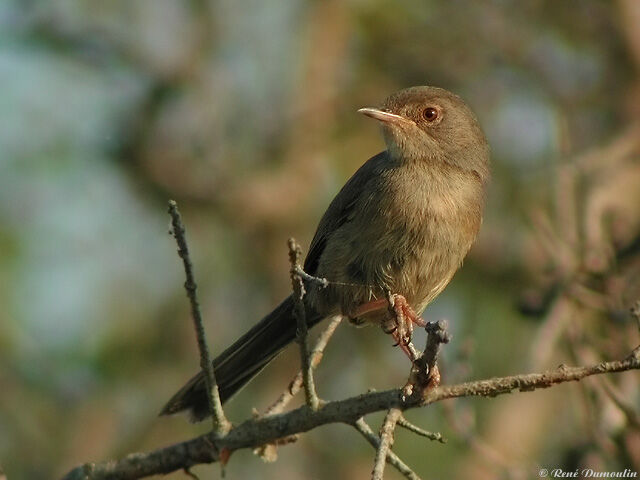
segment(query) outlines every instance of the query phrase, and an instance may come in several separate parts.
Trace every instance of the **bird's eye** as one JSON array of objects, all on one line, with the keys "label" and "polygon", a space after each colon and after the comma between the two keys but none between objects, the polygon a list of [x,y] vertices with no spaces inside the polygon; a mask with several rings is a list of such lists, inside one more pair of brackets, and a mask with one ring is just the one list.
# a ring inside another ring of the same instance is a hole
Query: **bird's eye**
[{"label": "bird's eye", "polygon": [[429,108],[424,109],[422,113],[423,116],[426,121],[431,122],[435,121],[438,117],[438,111],[436,108],[432,107],[427,107]]}]

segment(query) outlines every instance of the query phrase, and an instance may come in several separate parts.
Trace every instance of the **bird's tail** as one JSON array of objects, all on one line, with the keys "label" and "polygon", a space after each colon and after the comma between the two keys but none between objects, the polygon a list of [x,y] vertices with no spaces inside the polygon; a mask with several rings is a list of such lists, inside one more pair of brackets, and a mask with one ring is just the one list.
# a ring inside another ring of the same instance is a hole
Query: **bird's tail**
[{"label": "bird's tail", "polygon": [[[297,324],[293,313],[294,305],[293,298],[290,296],[215,359],[213,363],[221,400],[225,402],[253,378],[295,338]],[[159,415],[169,415],[189,409],[192,421],[200,421],[209,416],[209,408],[206,393],[204,374],[201,370],[183,386],[167,403],[163,408]],[[321,316],[307,310],[307,323],[311,326],[321,320]]]}]

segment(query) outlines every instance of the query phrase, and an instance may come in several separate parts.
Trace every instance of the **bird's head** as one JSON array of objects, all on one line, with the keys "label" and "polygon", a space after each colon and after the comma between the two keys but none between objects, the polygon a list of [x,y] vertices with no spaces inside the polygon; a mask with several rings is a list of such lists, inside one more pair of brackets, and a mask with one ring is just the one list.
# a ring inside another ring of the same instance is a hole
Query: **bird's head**
[{"label": "bird's head", "polygon": [[489,150],[484,134],[474,114],[461,98],[451,92],[437,87],[420,86],[405,89],[391,95],[377,108],[362,108],[358,111],[381,122],[386,143],[391,156],[402,161],[442,161],[459,168],[476,173],[483,182],[489,177]]}]

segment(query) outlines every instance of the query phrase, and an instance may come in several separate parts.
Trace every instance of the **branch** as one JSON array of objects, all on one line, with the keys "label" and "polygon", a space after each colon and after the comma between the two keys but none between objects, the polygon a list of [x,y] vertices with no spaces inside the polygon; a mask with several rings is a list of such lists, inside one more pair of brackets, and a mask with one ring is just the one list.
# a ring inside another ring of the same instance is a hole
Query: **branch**
[{"label": "branch", "polygon": [[[313,370],[318,366],[323,357],[323,352],[336,329],[342,321],[342,316],[335,316],[319,336],[315,345],[310,354],[310,366]],[[287,388],[273,404],[264,412],[264,416],[281,413],[294,396],[298,393],[303,384],[302,370],[300,370],[292,380]]]},{"label": "branch", "polygon": [[295,272],[304,280],[308,282],[316,285],[320,288],[325,288],[329,286],[330,282],[325,278],[321,278],[310,275],[304,271],[299,264],[295,266]]},{"label": "branch", "polygon": [[449,343],[451,339],[451,335],[446,331],[447,326],[447,322],[443,320],[435,322],[428,322],[425,328],[427,335],[426,346],[424,352],[417,352],[413,353],[415,359],[412,365],[408,381],[403,388],[403,396],[408,397],[414,394],[414,387],[418,387],[419,391],[423,391],[429,387],[437,387],[440,383],[440,375],[437,366],[437,361],[440,348],[443,343]]},{"label": "branch", "polygon": [[395,426],[402,413],[401,409],[395,407],[390,409],[385,417],[380,433],[380,439],[376,453],[372,475],[372,480],[383,480],[384,473],[384,469],[387,459],[388,453],[391,449],[393,443]]},{"label": "branch", "polygon": [[[393,466],[409,480],[421,480],[419,476],[394,453],[390,449],[387,453],[387,462]],[[359,418],[353,425],[374,448],[378,449],[380,442],[380,437],[375,434],[363,418]]]},{"label": "branch", "polygon": [[431,432],[423,429],[417,426],[410,422],[402,416],[397,420],[397,425],[402,427],[418,435],[426,438],[433,441],[437,441],[443,444],[447,444],[447,440],[438,432]]},{"label": "branch", "polygon": [[[446,330],[446,321],[439,321],[434,323],[430,321],[425,327],[427,334],[425,352],[418,352],[410,341],[404,344],[412,359],[412,365],[408,382],[402,390],[401,400],[404,400],[414,394],[423,395],[440,384],[440,375],[437,366],[437,360],[441,344],[449,342],[451,337]],[[417,434],[442,441],[442,435],[428,432],[410,423],[404,418],[402,409],[394,407],[389,409],[382,425],[372,473],[372,480],[382,480],[384,475],[384,467],[389,458],[389,452],[393,443],[395,429],[398,424]],[[390,313],[396,316],[396,324],[401,326],[403,319],[397,317],[404,312],[395,308],[395,297],[388,290],[387,297]],[[355,427],[364,434],[362,430],[362,425]],[[402,333],[399,338],[403,338]],[[417,386],[418,390],[413,389]]]},{"label": "branch", "polygon": [[436,322],[428,322],[425,329],[428,333],[425,351],[421,361],[425,363],[428,368],[428,371],[432,371],[436,365],[440,349],[442,344],[448,344],[451,340],[451,336],[447,330],[447,322],[444,320],[439,320]]},{"label": "branch", "polygon": [[[331,319],[328,326],[324,329],[318,338],[314,347],[310,354],[310,367],[313,369],[317,368],[323,357],[324,350],[329,341],[342,320],[342,316],[338,315]],[[302,369],[294,377],[285,390],[272,405],[268,407],[262,416],[274,415],[282,412],[293,398],[299,391],[303,385]],[[277,442],[263,445],[254,449],[254,453],[261,457],[265,461],[269,462],[277,460],[277,446],[293,442]],[[297,438],[296,435],[291,437],[285,437],[285,439]],[[256,417],[260,416],[256,412]]]},{"label": "branch", "polygon": [[490,397],[510,393],[515,390],[530,391],[572,381],[578,381],[588,376],[640,369],[640,347],[625,359],[581,367],[561,367],[552,371],[495,378],[469,382],[451,386],[441,386],[427,391],[424,396],[414,395],[402,401],[400,389],[369,393],[343,400],[329,402],[316,412],[304,406],[286,413],[246,421],[221,438],[212,433],[206,434],[184,442],[148,453],[131,454],[119,460],[87,465],[76,468],[65,476],[63,480],[88,479],[133,479],[180,470],[201,463],[212,463],[219,460],[221,449],[227,449],[231,452],[243,448],[254,448],[287,436],[308,431],[320,426],[333,423],[355,424],[360,418],[368,414],[393,408],[407,409],[426,406],[446,399],[473,396]]},{"label": "branch", "polygon": [[207,398],[213,422],[214,431],[220,436],[224,435],[230,430],[231,425],[224,414],[211,358],[208,350],[205,333],[196,292],[197,286],[195,282],[192,263],[190,257],[185,235],[185,229],[180,216],[176,201],[170,200],[168,210],[171,217],[172,233],[178,245],[178,253],[183,261],[186,277],[185,287],[190,304],[192,317],[194,324],[200,356],[200,365],[205,374],[205,381]]},{"label": "branch", "polygon": [[320,401],[317,395],[313,378],[313,370],[310,359],[307,342],[308,328],[306,320],[304,301],[305,289],[302,277],[299,272],[301,269],[300,265],[301,249],[293,237],[288,240],[289,252],[289,258],[291,266],[290,274],[292,283],[294,305],[294,314],[297,324],[297,342],[299,343],[300,351],[302,379],[305,393],[306,403],[312,410],[318,410]]}]

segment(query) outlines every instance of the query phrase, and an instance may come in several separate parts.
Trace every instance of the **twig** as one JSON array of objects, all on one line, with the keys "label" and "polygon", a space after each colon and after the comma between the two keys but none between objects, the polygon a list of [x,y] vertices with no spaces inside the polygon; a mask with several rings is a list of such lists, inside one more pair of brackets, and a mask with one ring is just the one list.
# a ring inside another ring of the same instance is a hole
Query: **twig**
[{"label": "twig", "polygon": [[414,387],[418,386],[418,391],[422,391],[429,386],[435,387],[439,385],[440,381],[440,377],[439,372],[436,366],[440,348],[442,343],[449,343],[451,336],[446,330],[448,323],[444,320],[439,320],[436,322],[428,322],[425,328],[427,335],[425,351],[418,355],[417,359],[413,362],[408,382],[403,388],[403,396],[408,397],[415,393]]},{"label": "twig", "polygon": [[449,343],[451,340],[451,336],[447,330],[447,322],[444,320],[439,320],[436,322],[430,322],[426,325],[425,329],[428,335],[424,354],[423,355],[423,360],[426,364],[429,370],[429,371],[433,370],[437,362],[441,345]]},{"label": "twig", "polygon": [[208,349],[199,304],[196,293],[197,287],[195,282],[192,263],[190,257],[186,240],[185,231],[177,205],[176,201],[170,200],[168,210],[171,217],[172,233],[178,245],[178,253],[183,261],[186,277],[185,287],[190,304],[192,317],[194,324],[200,356],[200,365],[205,374],[205,380],[208,404],[213,421],[213,428],[218,435],[223,436],[230,430],[231,426],[224,413],[213,366]]},{"label": "twig", "polygon": [[302,407],[283,414],[247,420],[221,438],[214,434],[206,434],[182,443],[147,453],[135,453],[118,460],[89,464],[78,467],[67,474],[63,480],[111,479],[128,480],[157,474],[168,473],[201,463],[211,463],[219,460],[219,453],[223,448],[232,451],[244,448],[254,448],[277,439],[308,431],[320,426],[332,423],[354,424],[359,418],[371,413],[397,407],[405,409],[426,406],[446,399],[472,396],[493,397],[517,390],[530,391],[572,381],[577,381],[589,376],[640,369],[640,349],[636,349],[627,359],[600,363],[581,367],[563,367],[549,372],[518,375],[475,381],[449,386],[441,386],[428,391],[420,398],[412,397],[403,402],[400,389],[369,393],[343,400],[327,402],[317,411]]},{"label": "twig", "polygon": [[324,278],[317,277],[310,275],[304,271],[299,264],[295,266],[295,272],[304,280],[310,283],[314,283],[321,288],[325,288],[328,287],[330,283],[328,279]]},{"label": "twig", "polygon": [[443,444],[447,444],[447,440],[438,432],[431,432],[423,429],[417,426],[410,422],[402,415],[397,422],[398,425],[416,434],[429,439],[433,441],[437,441]]},{"label": "twig", "polygon": [[[419,476],[393,452],[390,449],[387,454],[387,461],[409,480],[421,480]],[[375,434],[363,418],[360,418],[353,424],[357,431],[361,433],[366,440],[377,450],[380,443],[380,437]]]},{"label": "twig", "polygon": [[393,443],[395,426],[402,413],[401,409],[393,406],[387,413],[380,431],[380,441],[377,449],[372,472],[372,480],[383,480],[384,472],[384,468],[387,460],[387,456],[391,449]]},{"label": "twig", "polygon": [[305,394],[306,404],[313,410],[318,410],[320,402],[316,392],[310,358],[308,350],[307,339],[308,328],[305,313],[304,300],[305,290],[303,280],[299,273],[300,265],[301,250],[295,239],[291,238],[288,240],[289,252],[289,258],[291,266],[291,276],[294,304],[295,302],[294,313],[297,323],[297,338],[300,348],[301,366],[302,378]]},{"label": "twig", "polygon": [[[310,365],[312,369],[316,369],[323,357],[323,352],[336,329],[342,320],[342,316],[335,316],[318,338],[314,347],[310,353]],[[286,406],[299,391],[303,384],[302,369],[295,376],[290,383],[287,388],[279,397],[264,413],[264,415],[271,415],[282,412]]]}]

